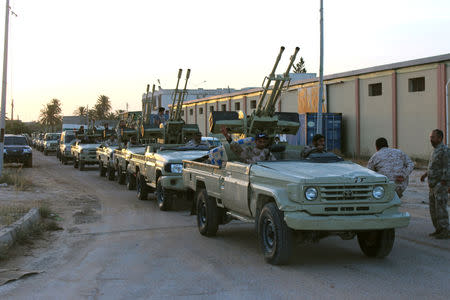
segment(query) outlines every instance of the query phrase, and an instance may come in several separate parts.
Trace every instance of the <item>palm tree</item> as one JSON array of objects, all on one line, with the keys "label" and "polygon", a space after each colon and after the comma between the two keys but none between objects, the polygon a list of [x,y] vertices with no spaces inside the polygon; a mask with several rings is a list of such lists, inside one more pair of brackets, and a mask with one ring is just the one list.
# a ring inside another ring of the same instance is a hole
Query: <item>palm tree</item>
[{"label": "palm tree", "polygon": [[108,96],[102,95],[100,95],[97,100],[96,105],[95,103],[96,118],[99,119],[106,119],[110,112],[112,107],[111,106],[111,102]]},{"label": "palm tree", "polygon": [[53,131],[54,131],[55,126],[61,123],[62,119],[62,117],[61,112],[62,112],[60,100],[54,98],[41,109],[40,114],[40,123],[47,126],[50,126],[52,132]]},{"label": "palm tree", "polygon": [[73,114],[76,116],[81,116],[79,117],[85,116],[87,112],[87,108],[84,106],[80,106],[75,110],[74,110]]}]

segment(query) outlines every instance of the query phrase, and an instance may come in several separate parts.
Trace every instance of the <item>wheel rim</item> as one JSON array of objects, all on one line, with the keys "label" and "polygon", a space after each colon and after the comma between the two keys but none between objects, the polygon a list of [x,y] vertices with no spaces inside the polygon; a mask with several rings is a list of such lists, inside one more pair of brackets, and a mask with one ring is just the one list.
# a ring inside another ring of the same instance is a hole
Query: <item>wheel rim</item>
[{"label": "wheel rim", "polygon": [[263,222],[263,231],[262,229],[263,234],[263,238],[265,249],[269,252],[271,252],[274,247],[276,243],[275,227],[271,219],[267,218],[265,218]]}]

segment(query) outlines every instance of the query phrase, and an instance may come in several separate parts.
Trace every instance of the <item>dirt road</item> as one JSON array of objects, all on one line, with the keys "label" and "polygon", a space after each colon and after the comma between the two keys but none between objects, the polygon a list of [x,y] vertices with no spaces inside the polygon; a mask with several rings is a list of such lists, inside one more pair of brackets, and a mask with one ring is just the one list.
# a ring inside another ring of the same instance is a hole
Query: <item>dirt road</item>
[{"label": "dirt road", "polygon": [[412,214],[410,227],[397,231],[397,238],[392,253],[385,259],[369,259],[362,254],[356,240],[343,241],[339,238],[328,238],[317,244],[299,245],[296,249],[296,256],[290,265],[279,267],[266,264],[259,249],[253,226],[236,222],[220,228],[217,237],[205,238],[198,233],[195,218],[185,209],[168,212],[160,212],[154,200],[138,201],[134,192],[127,191],[124,187],[100,177],[95,168],[81,172],[69,165],[64,167],[52,156],[46,157],[36,152],[34,158],[35,168],[26,172],[32,173],[37,186],[27,197],[49,203],[63,219],[64,231],[56,233],[45,245],[31,251],[30,256],[15,258],[3,264],[0,268],[16,267],[43,271],[43,273],[0,287],[0,299],[170,299],[174,298],[193,299],[205,298],[234,299],[423,299],[447,299],[450,294],[450,240],[435,240],[428,237],[428,233],[433,231],[426,203],[426,190],[415,172],[404,198],[404,209]]}]

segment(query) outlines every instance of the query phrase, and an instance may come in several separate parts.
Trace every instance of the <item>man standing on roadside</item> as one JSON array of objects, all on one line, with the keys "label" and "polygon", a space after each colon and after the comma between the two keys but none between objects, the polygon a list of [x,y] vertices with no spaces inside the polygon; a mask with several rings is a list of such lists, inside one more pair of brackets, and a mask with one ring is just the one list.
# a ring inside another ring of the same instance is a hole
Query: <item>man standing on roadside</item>
[{"label": "man standing on roadside", "polygon": [[443,131],[436,129],[431,132],[430,141],[434,149],[431,155],[428,167],[428,171],[421,176],[422,183],[428,176],[429,194],[429,208],[432,222],[436,230],[429,235],[439,239],[449,239],[449,223],[447,207],[448,197],[448,187],[450,172],[448,164],[449,162],[449,150],[447,146],[443,144]]},{"label": "man standing on roadside", "polygon": [[389,178],[390,181],[394,181],[396,185],[396,191],[399,197],[401,198],[408,185],[409,177],[414,168],[414,163],[405,153],[398,149],[388,147],[388,141],[383,137],[381,137],[376,140],[375,144],[377,152],[369,159],[367,167],[368,168]]}]

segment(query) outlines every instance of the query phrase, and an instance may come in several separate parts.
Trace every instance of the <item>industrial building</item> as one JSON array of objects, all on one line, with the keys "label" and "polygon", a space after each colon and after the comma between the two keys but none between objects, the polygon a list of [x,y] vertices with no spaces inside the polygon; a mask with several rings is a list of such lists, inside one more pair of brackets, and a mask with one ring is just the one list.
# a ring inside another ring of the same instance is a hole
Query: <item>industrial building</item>
[{"label": "industrial building", "polygon": [[[374,142],[379,137],[385,137],[391,146],[401,149],[413,158],[428,159],[432,149],[429,140],[430,130],[437,128],[443,130],[446,136],[447,113],[446,92],[450,71],[450,54],[436,56],[367,68],[330,75],[324,77],[324,101],[323,110],[327,112],[342,113],[342,150],[345,155],[356,157],[367,157],[375,152]],[[203,134],[209,135],[208,113],[215,110],[228,111],[241,111],[248,116],[256,108],[256,104],[262,89],[256,88],[226,94],[185,101],[183,108],[184,120],[188,123],[197,123]],[[288,90],[282,95],[277,107],[277,111],[305,113],[317,111],[319,79],[316,78],[292,81]]]}]

